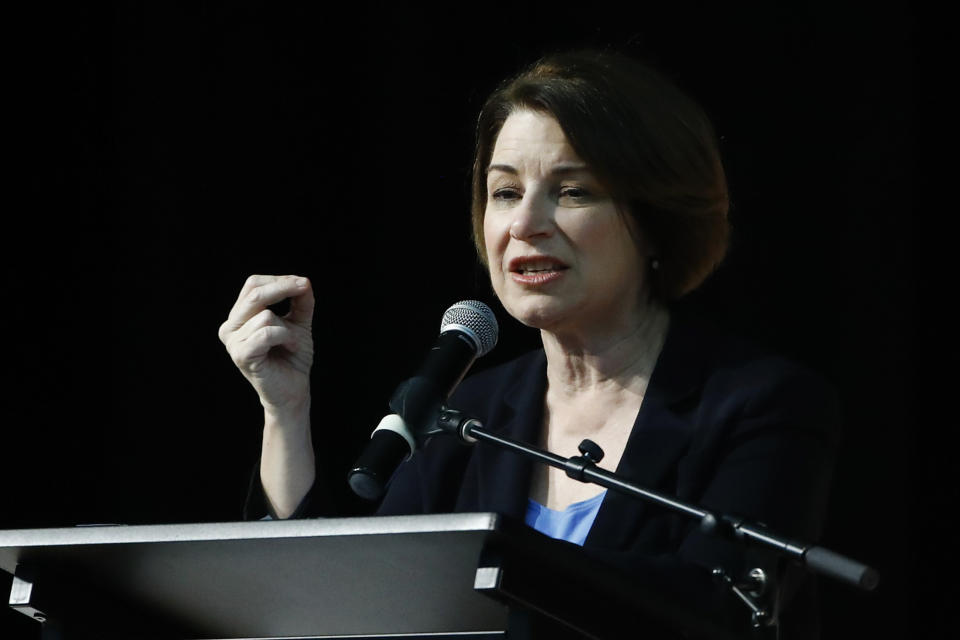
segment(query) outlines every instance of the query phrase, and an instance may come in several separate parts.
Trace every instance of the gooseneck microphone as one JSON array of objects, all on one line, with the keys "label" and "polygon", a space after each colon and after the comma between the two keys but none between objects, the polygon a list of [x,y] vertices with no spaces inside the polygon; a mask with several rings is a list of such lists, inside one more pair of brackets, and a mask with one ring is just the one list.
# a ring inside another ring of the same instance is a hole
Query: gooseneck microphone
[{"label": "gooseneck microphone", "polygon": [[392,413],[384,417],[372,434],[369,442],[348,475],[348,483],[355,494],[369,500],[379,499],[383,494],[387,482],[401,462],[413,455],[414,451],[424,444],[437,420],[442,405],[461,381],[475,359],[488,353],[497,344],[498,326],[494,315],[488,306],[478,301],[466,300],[452,305],[443,315],[440,334],[415,375],[401,383],[394,392],[389,402]]}]

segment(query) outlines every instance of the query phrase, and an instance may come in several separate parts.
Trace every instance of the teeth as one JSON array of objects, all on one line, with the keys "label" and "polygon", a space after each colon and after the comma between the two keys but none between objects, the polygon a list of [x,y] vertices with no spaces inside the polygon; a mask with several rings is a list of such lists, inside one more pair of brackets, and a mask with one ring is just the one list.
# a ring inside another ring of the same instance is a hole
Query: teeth
[{"label": "teeth", "polygon": [[533,273],[551,271],[555,271],[561,268],[557,264],[550,262],[538,263],[532,262],[518,268],[519,273]]}]

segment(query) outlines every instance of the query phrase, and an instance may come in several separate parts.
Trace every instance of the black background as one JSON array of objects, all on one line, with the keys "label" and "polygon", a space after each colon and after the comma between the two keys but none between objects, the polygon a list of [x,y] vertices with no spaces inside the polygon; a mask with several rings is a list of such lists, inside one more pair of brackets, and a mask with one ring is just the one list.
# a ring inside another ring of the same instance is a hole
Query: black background
[{"label": "black background", "polygon": [[[474,261],[467,211],[473,123],[483,99],[499,80],[548,50],[609,45],[655,63],[707,108],[719,133],[732,191],[734,243],[725,267],[685,303],[726,327],[813,367],[836,384],[845,405],[846,432],[824,544],[880,568],[884,583],[869,597],[835,584],[824,584],[825,638],[921,635],[936,624],[936,591],[922,577],[916,490],[937,493],[932,458],[921,450],[915,406],[916,206],[914,179],[917,100],[915,16],[904,7],[838,8],[837,4],[799,3],[729,7],[636,4],[630,9],[524,2],[420,8],[359,4],[335,9],[314,3],[197,2],[181,6],[133,3],[95,8],[38,6],[11,20],[15,53],[7,93],[11,189],[3,238],[7,277],[5,413],[0,528],[238,520],[251,465],[259,452],[259,405],[215,335],[248,273],[295,273],[310,276],[317,294],[314,438],[326,450],[344,514],[363,514],[369,509],[348,495],[342,475],[385,408],[391,388],[413,369],[434,338],[445,307],[468,296],[492,302],[486,277]],[[539,340],[495,307],[501,320],[502,343],[478,368],[508,360]],[[34,624],[4,608],[0,620],[15,634],[36,638]]]}]

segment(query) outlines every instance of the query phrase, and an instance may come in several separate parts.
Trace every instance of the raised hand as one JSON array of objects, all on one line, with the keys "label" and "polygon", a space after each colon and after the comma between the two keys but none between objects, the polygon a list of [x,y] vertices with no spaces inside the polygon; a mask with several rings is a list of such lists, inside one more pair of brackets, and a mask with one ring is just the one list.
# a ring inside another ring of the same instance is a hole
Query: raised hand
[{"label": "raised hand", "polygon": [[[237,367],[255,389],[265,410],[275,414],[294,414],[309,406],[309,374],[313,361],[312,318],[314,307],[314,298],[309,280],[299,276],[252,275],[247,279],[226,321],[220,326],[219,336]],[[290,311],[282,318],[266,307],[290,298]]]}]

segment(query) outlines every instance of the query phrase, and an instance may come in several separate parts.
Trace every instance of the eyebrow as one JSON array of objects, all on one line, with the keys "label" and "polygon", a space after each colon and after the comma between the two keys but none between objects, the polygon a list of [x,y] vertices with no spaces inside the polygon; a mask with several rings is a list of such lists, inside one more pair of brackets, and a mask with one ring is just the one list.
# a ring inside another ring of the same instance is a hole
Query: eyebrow
[{"label": "eyebrow", "polygon": [[[560,163],[550,169],[550,175],[560,175],[581,172],[589,172],[588,166],[583,163]],[[503,164],[493,164],[488,166],[485,174],[488,174],[495,170],[514,175],[518,175],[518,170],[511,165]]]}]

